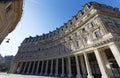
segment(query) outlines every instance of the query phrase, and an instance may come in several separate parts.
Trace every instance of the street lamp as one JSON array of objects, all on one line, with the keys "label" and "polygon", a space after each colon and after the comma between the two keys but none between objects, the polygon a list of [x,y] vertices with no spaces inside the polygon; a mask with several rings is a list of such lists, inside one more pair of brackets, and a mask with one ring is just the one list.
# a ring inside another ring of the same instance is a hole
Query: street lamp
[{"label": "street lamp", "polygon": [[7,39],[6,42],[7,43],[9,43],[10,38],[9,40],[9,38],[4,38]]}]

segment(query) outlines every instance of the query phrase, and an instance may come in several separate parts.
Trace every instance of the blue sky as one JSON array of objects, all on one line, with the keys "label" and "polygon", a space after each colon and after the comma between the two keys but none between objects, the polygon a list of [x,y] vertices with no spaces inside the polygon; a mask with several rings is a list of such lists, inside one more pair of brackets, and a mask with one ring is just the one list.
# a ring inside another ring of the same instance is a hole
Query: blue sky
[{"label": "blue sky", "polygon": [[15,55],[17,53],[18,49],[18,48],[22,42],[26,37],[40,35],[44,33],[48,33],[48,32],[56,29],[56,27],[60,27],[61,26],[69,20],[72,16],[76,15],[79,10],[81,10],[82,6],[86,3],[92,1],[98,2],[103,4],[110,5],[114,7],[116,7],[120,8],[120,0],[24,0],[23,12],[22,17],[20,21],[14,31],[7,36],[7,38],[10,38],[10,42],[8,43],[4,42],[6,41],[6,39],[3,41],[0,47],[0,54],[1,52],[2,56],[9,55]]}]

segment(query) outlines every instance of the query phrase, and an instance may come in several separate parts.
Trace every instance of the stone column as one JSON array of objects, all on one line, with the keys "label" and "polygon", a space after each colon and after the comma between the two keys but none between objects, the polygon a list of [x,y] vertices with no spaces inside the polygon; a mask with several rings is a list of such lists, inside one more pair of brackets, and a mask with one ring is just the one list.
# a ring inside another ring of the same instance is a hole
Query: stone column
[{"label": "stone column", "polygon": [[19,73],[21,73],[21,69],[22,69],[23,62],[21,62],[20,67]]},{"label": "stone column", "polygon": [[25,70],[27,66],[27,62],[25,62],[25,64],[22,74],[25,74]]},{"label": "stone column", "polygon": [[109,46],[113,54],[113,55],[117,62],[120,68],[120,45],[119,47],[118,43],[114,43]]},{"label": "stone column", "polygon": [[31,64],[31,62],[29,62],[28,69],[27,68],[27,73],[28,75],[30,70]]},{"label": "stone column", "polygon": [[64,56],[62,59],[62,72],[61,77],[64,77],[65,76],[64,71]]},{"label": "stone column", "polygon": [[48,73],[48,61],[47,59],[45,71],[45,75],[48,75],[47,71]]},{"label": "stone column", "polygon": [[35,74],[38,74],[39,67],[40,63],[40,61],[38,61],[36,72]]},{"label": "stone column", "polygon": [[56,60],[56,65],[55,76],[58,76],[58,57]]},{"label": "stone column", "polygon": [[15,70],[16,70],[17,74],[19,72],[19,68],[18,67],[20,62],[18,62]]},{"label": "stone column", "polygon": [[68,56],[68,68],[69,72],[68,77],[71,78],[72,76],[71,69],[71,65],[70,56]]},{"label": "stone column", "polygon": [[53,74],[53,60],[51,60],[51,65],[50,76],[54,75]]},{"label": "stone column", "polygon": [[15,62],[13,70],[14,74],[15,73],[17,72],[18,62]]},{"label": "stone column", "polygon": [[[110,77],[114,76],[111,69],[113,68],[110,66],[109,60],[108,60],[105,52],[104,51],[103,49],[100,54],[101,54],[102,58],[103,59],[105,59],[103,61],[106,66],[107,71],[109,74],[109,76],[112,76]],[[108,69],[107,65],[109,65],[109,67]]]},{"label": "stone column", "polygon": [[13,66],[10,66],[10,68],[9,73],[14,73],[13,69],[14,65],[14,64],[13,60],[11,64]]},{"label": "stone column", "polygon": [[43,73],[44,61],[42,61],[42,63],[40,75],[43,75]]},{"label": "stone column", "polygon": [[88,58],[86,53],[84,53],[85,62],[88,74],[88,76],[86,77],[90,78],[94,78],[92,75],[92,73],[89,62]]},{"label": "stone column", "polygon": [[35,65],[35,61],[34,60],[32,70],[31,74],[34,74]]},{"label": "stone column", "polygon": [[78,58],[78,57],[79,56],[75,55],[76,64],[77,72],[77,78],[82,78],[80,71],[79,63]]},{"label": "stone column", "polygon": [[84,55],[80,56],[81,67],[83,75],[83,78],[86,77],[86,73],[87,75],[86,70],[86,69],[83,56]]},{"label": "stone column", "polygon": [[106,67],[104,64],[105,63],[101,60],[103,60],[98,50],[96,48],[94,51],[99,67],[102,74],[102,78],[110,78],[108,75]]}]

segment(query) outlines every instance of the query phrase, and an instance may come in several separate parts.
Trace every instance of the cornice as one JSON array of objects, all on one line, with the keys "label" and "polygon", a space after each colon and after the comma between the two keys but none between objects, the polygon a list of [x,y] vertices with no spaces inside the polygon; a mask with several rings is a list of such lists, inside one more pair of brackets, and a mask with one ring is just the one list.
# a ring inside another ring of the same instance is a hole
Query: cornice
[{"label": "cornice", "polygon": [[115,37],[117,38],[115,38],[114,36],[113,38],[109,38],[104,40],[98,41],[93,44],[93,47],[96,47],[104,45],[111,42],[120,42],[120,38]]}]

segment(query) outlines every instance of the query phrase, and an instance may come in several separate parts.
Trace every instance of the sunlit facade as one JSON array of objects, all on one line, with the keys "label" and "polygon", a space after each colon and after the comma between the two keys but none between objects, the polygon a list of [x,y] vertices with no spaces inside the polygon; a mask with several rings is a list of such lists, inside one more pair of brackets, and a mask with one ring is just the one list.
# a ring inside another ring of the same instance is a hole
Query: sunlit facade
[{"label": "sunlit facade", "polygon": [[94,2],[89,2],[83,6],[82,10],[81,10],[66,23],[62,26],[53,31],[50,31],[49,33],[39,36],[26,38],[21,44],[13,62],[10,72],[13,73],[39,75],[53,76],[57,76],[65,78],[65,77],[74,78],[119,78],[120,76],[120,68],[119,70],[120,64],[120,12],[118,8],[114,8],[110,6],[105,5]]},{"label": "sunlit facade", "polygon": [[22,13],[23,0],[0,0],[0,45],[1,43],[8,34],[13,31],[20,20]]}]

